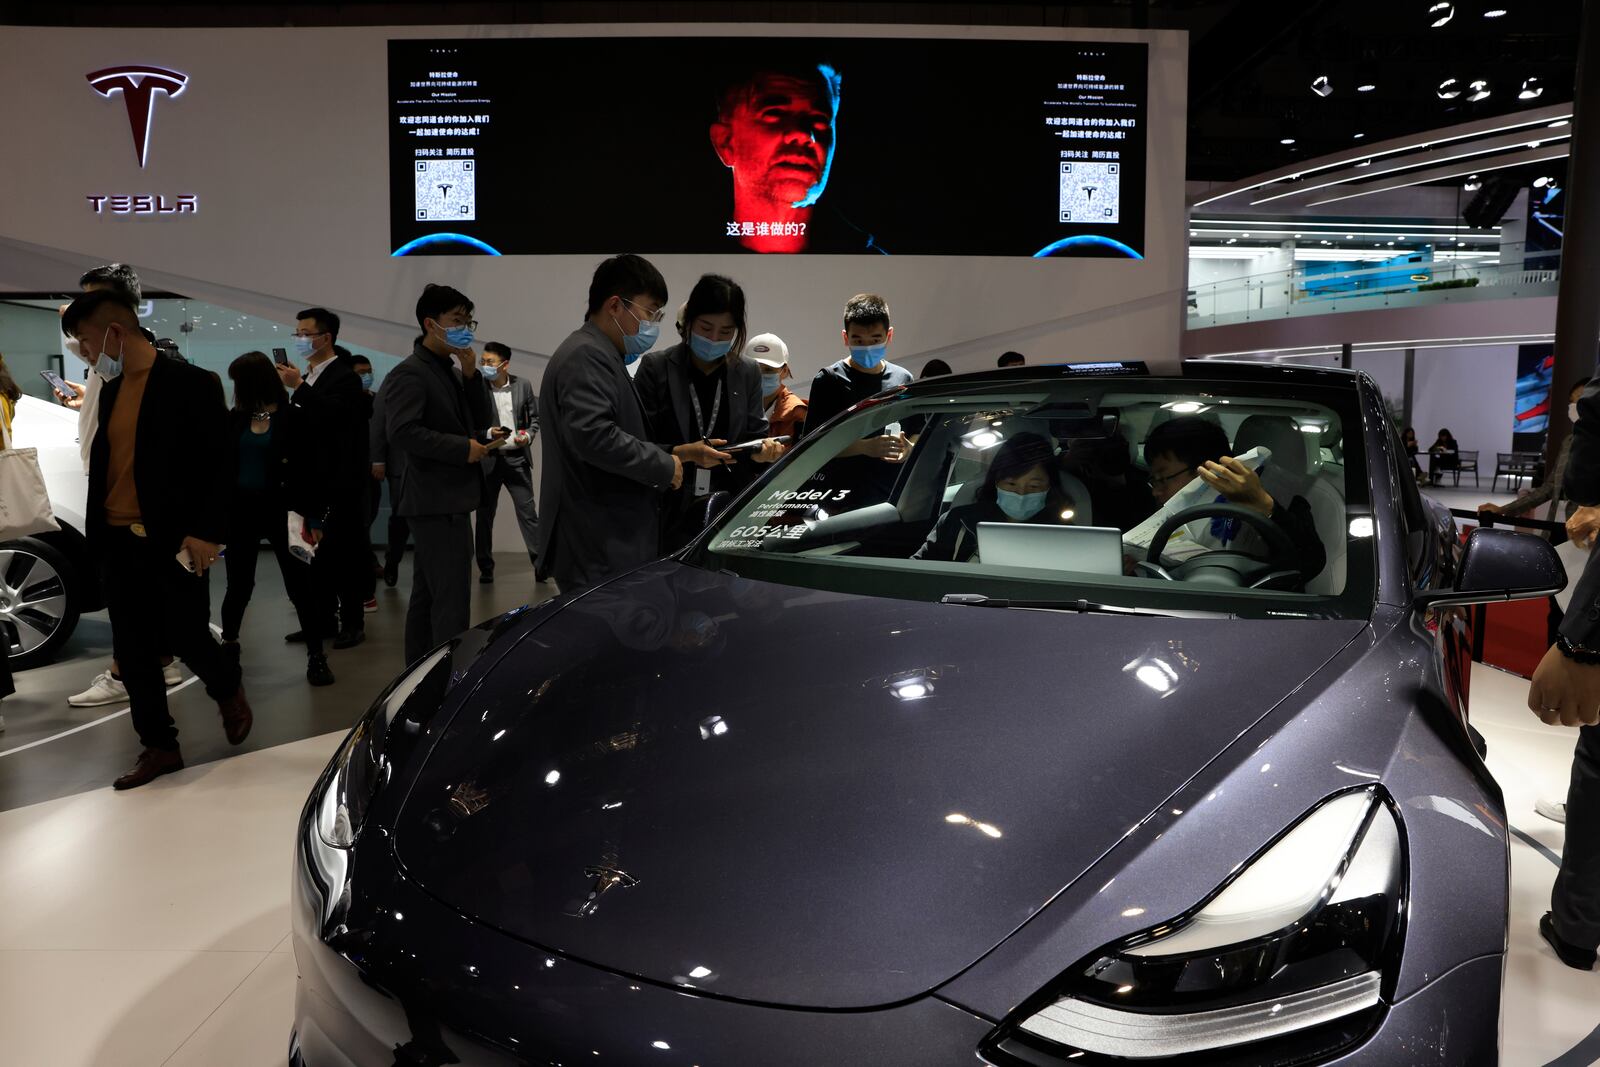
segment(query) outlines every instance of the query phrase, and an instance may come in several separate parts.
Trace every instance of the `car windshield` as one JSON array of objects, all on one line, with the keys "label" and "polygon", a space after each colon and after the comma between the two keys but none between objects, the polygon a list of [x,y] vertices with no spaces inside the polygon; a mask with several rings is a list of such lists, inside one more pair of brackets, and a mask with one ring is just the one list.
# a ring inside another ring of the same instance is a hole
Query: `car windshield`
[{"label": "car windshield", "polygon": [[1119,377],[941,383],[876,398],[814,433],[718,518],[684,557],[691,564],[794,586],[972,605],[1302,618],[1367,617],[1375,588],[1373,522],[1356,384],[1312,385]]}]

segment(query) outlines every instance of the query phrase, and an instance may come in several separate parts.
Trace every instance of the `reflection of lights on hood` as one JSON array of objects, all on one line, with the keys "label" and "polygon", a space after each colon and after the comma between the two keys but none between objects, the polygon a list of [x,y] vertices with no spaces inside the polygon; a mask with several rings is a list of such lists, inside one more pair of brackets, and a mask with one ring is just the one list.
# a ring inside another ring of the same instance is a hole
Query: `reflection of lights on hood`
[{"label": "reflection of lights on hood", "polygon": [[1069,522],[1075,518],[1076,514],[1074,509],[1070,508],[1066,508],[1061,511],[1060,516],[1060,520],[1064,522]]},{"label": "reflection of lights on hood", "polygon": [[720,716],[713,715],[701,721],[699,725],[699,735],[702,740],[709,740],[714,737],[719,737],[725,735],[729,728],[727,722]]},{"label": "reflection of lights on hood", "polygon": [[1375,528],[1374,521],[1371,517],[1358,517],[1350,521],[1348,531],[1350,537],[1358,539],[1369,538],[1373,536]]},{"label": "reflection of lights on hood", "polygon": [[1157,692],[1162,693],[1168,692],[1172,685],[1172,680],[1156,666],[1148,664],[1138,667],[1134,672],[1137,679],[1148,687]]},{"label": "reflection of lights on hood", "polygon": [[558,783],[561,777],[559,770],[550,770],[544,778],[546,784],[552,786]]},{"label": "reflection of lights on hood", "polygon": [[998,444],[1003,440],[1003,436],[992,429],[985,428],[968,432],[961,437],[962,443],[968,447],[981,450],[990,448]]},{"label": "reflection of lights on hood", "polygon": [[923,681],[906,681],[891,688],[894,695],[903,700],[915,700],[924,698],[931,691],[931,687]]},{"label": "reflection of lights on hood", "polygon": [[697,979],[702,979],[709,976],[713,973],[710,969],[704,966],[697,966],[689,972],[689,977]]},{"label": "reflection of lights on hood", "polygon": [[1184,415],[1204,413],[1210,409],[1208,405],[1197,401],[1174,401],[1162,405],[1162,408],[1175,414]]},{"label": "reflection of lights on hood", "polygon": [[1121,912],[1122,917],[1127,918],[1131,918],[1139,916],[1145,913],[1146,909],[1139,907],[1130,907]]},{"label": "reflection of lights on hood", "polygon": [[652,1042],[652,1047],[661,1050],[670,1050],[670,1044],[662,1040],[657,1040]]},{"label": "reflection of lights on hood", "polygon": [[996,839],[1003,837],[1002,831],[992,824],[974,819],[964,814],[958,813],[951,813],[944,818],[946,822],[953,825],[971,826],[989,838]]},{"label": "reflection of lights on hood", "polygon": [[1164,696],[1174,691],[1179,679],[1176,670],[1165,660],[1153,657],[1142,657],[1123,666],[1123,673],[1132,674],[1135,679],[1153,691]]}]

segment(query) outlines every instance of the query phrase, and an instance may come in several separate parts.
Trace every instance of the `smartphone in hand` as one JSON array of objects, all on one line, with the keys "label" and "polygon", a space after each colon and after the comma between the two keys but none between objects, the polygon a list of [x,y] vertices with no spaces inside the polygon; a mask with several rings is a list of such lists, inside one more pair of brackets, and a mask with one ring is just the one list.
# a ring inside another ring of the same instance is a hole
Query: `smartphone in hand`
[{"label": "smartphone in hand", "polygon": [[52,370],[44,370],[39,373],[62,399],[73,399],[77,394],[63,378]]},{"label": "smartphone in hand", "polygon": [[279,365],[288,366],[290,362],[285,348],[275,346],[272,350],[275,362]]}]

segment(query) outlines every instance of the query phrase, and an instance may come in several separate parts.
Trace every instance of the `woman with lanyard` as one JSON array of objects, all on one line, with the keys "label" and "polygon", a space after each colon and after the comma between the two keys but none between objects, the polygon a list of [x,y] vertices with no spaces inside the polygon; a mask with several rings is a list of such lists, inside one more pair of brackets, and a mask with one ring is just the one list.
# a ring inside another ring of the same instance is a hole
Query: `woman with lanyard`
[{"label": "woman with lanyard", "polygon": [[644,356],[634,381],[653,440],[669,450],[688,443],[706,442],[718,450],[710,453],[711,468],[700,467],[686,473],[682,487],[665,495],[662,517],[662,550],[671,553],[686,545],[702,528],[704,500],[715,492],[738,492],[756,475],[752,464],[770,463],[782,454],[782,445],[767,438],[767,419],[764,411],[760,367],[740,355],[746,339],[746,302],[742,288],[728,277],[707,274],[697,282],[683,310],[681,344]]}]

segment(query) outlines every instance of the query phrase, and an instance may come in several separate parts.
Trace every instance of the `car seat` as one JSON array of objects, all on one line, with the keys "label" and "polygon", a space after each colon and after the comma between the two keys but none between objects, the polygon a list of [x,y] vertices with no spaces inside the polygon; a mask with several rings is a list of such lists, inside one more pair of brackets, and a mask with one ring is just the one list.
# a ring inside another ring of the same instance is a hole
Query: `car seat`
[{"label": "car seat", "polygon": [[1308,457],[1307,436],[1291,417],[1276,415],[1252,415],[1242,422],[1234,443],[1235,455],[1263,446],[1272,453],[1262,480],[1274,495],[1288,494],[1304,497],[1311,507],[1317,533],[1326,553],[1326,563],[1322,571],[1307,583],[1306,592],[1319,595],[1338,594],[1345,585],[1347,548],[1344,497],[1313,469]]}]

